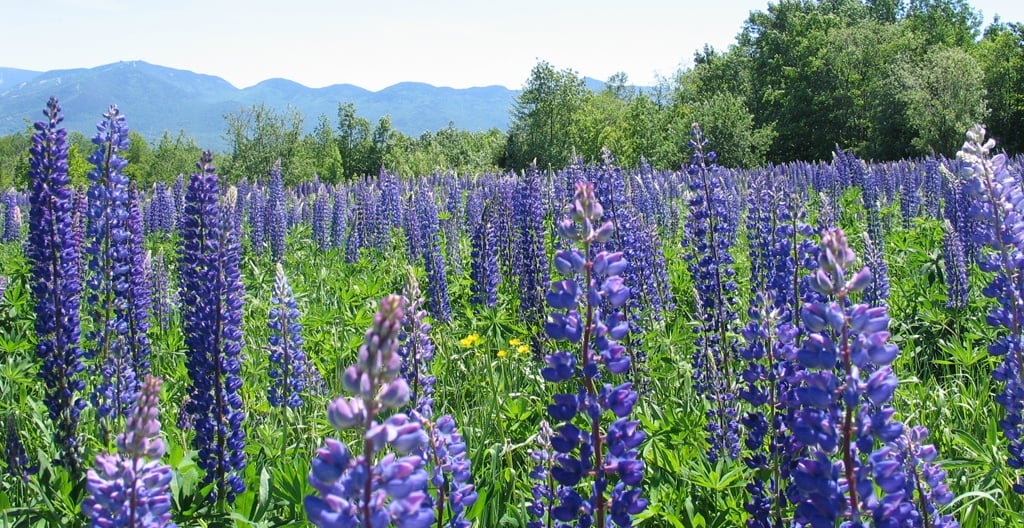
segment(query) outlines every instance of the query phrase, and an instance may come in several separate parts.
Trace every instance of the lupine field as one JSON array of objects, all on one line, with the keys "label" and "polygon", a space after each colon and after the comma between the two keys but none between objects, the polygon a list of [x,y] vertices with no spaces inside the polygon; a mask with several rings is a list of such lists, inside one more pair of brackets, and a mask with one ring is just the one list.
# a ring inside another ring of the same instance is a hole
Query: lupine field
[{"label": "lupine field", "polygon": [[113,105],[99,120],[88,188],[71,187],[60,105],[51,98],[32,139],[29,188],[3,191],[0,262],[0,413],[4,451],[0,489],[0,527],[321,526],[483,527],[630,526],[703,527],[1024,526],[1024,162],[1000,153],[980,124],[970,130],[958,156],[871,164],[838,147],[830,163],[798,163],[741,172],[716,166],[714,148],[694,124],[687,167],[620,169],[609,151],[602,163],[512,174],[390,174],[334,185],[311,181],[286,189],[279,164],[232,186],[222,182],[208,153],[191,173],[139,190],[124,174],[129,120]]}]

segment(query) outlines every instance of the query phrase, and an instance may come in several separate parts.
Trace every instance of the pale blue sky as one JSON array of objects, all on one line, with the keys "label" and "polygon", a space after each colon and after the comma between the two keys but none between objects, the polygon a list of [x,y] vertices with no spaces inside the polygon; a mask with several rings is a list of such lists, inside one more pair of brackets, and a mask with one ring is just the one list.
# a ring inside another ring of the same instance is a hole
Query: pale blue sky
[{"label": "pale blue sky", "polygon": [[[40,70],[95,66],[123,60],[138,60],[220,76],[240,88],[280,76],[313,87],[349,82],[375,91],[400,81],[419,81],[441,86],[462,87],[492,85],[520,88],[538,59],[602,80],[619,70],[627,73],[634,84],[648,85],[690,63],[695,50],[708,43],[721,50],[731,44],[751,10],[765,10],[768,1],[712,0],[519,0],[510,3],[481,0],[252,0],[241,2],[222,0],[0,0],[0,66]],[[983,12],[987,24],[997,12],[1004,21],[1024,21],[1024,2],[1017,0],[973,0],[972,5]]]}]

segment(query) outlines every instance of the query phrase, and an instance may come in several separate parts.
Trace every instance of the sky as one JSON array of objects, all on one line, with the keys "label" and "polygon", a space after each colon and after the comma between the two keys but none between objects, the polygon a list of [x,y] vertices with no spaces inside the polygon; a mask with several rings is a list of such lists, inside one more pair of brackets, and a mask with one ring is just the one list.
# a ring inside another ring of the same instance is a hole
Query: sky
[{"label": "sky", "polygon": [[[496,85],[520,89],[539,60],[603,81],[616,72],[625,72],[633,85],[652,85],[691,63],[694,52],[707,44],[722,51],[732,43],[752,10],[766,10],[768,1],[712,0],[518,0],[514,3],[485,0],[52,0],[42,1],[0,0],[0,66],[41,71],[98,66],[119,61],[137,60],[219,76],[241,89],[280,76],[313,88],[348,82],[375,91],[399,82],[413,81],[457,88]],[[971,5],[982,11],[987,25],[998,12],[1004,21],[1024,21],[1024,2],[1017,0],[971,0]]]}]

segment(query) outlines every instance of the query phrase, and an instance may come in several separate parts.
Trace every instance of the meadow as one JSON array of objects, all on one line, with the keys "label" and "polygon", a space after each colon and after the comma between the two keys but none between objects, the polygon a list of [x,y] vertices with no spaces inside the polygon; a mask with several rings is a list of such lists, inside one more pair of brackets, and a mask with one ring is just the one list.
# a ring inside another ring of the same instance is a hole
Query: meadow
[{"label": "meadow", "polygon": [[[335,185],[311,181],[285,189],[279,166],[230,186],[218,180],[210,158],[200,159],[196,173],[137,191],[123,175],[127,125],[113,109],[99,128],[90,189],[72,189],[60,161],[62,137],[54,101],[49,121],[36,126],[30,188],[5,191],[0,267],[0,405],[6,454],[0,484],[0,527],[124,526],[124,497],[140,497],[153,515],[136,526],[232,526],[307,526],[312,514],[321,526],[349,526],[329,510],[384,511],[371,526],[777,526],[1024,526],[1021,467],[1023,242],[1019,236],[1022,160],[1003,156],[973,128],[961,156],[874,164],[838,148],[832,161],[736,170],[715,166],[714,149],[694,127],[689,165],[679,168],[620,169],[610,151],[600,164],[499,174],[381,174]],[[131,414],[158,393],[159,428]],[[340,444],[369,460],[340,462]],[[134,457],[148,465],[114,471]],[[162,386],[141,383],[147,373],[162,379]]]}]

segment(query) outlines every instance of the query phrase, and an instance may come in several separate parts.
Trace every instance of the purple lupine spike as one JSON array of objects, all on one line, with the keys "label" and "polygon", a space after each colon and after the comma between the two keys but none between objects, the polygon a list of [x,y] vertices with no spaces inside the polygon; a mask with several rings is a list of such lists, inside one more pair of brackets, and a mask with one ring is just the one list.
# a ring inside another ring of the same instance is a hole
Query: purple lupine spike
[{"label": "purple lupine spike", "polygon": [[[605,210],[595,197],[593,185],[588,182],[576,184],[576,193],[565,218],[557,223],[558,234],[574,247],[556,252],[555,267],[568,279],[552,283],[546,299],[552,310],[545,323],[545,332],[554,341],[569,341],[571,347],[580,349],[579,358],[573,351],[557,350],[547,356],[542,375],[551,384],[572,381],[575,386],[553,397],[554,403],[548,406],[548,414],[557,425],[551,442],[555,453],[550,474],[558,488],[550,491],[557,497],[550,516],[563,521],[574,520],[582,525],[604,527],[608,518],[620,526],[629,526],[632,516],[645,510],[647,502],[639,493],[644,467],[637,450],[645,437],[637,422],[628,420],[637,396],[630,383],[614,386],[600,383],[603,370],[611,374],[623,374],[630,369],[630,359],[619,341],[629,332],[629,325],[619,310],[630,294],[620,275],[628,265],[620,252],[592,251],[596,244],[607,244],[613,233],[612,223],[601,221]],[[615,418],[602,435],[602,420],[607,412]]]},{"label": "purple lupine spike", "polygon": [[44,113],[46,120],[35,123],[30,152],[30,186],[29,234],[25,252],[31,268],[33,294],[35,298],[35,330],[38,337],[36,352],[42,363],[39,374],[45,385],[44,401],[51,419],[55,424],[55,440],[62,452],[60,463],[76,475],[81,475],[81,448],[77,433],[80,412],[86,403],[79,397],[85,386],[80,374],[84,368],[79,347],[80,327],[79,317],[81,284],[79,280],[79,248],[74,231],[74,195],[68,174],[68,149],[65,129],[59,126],[63,119],[57,98],[51,98]]},{"label": "purple lupine spike", "polygon": [[485,206],[483,215],[479,222],[472,227],[471,239],[472,253],[470,277],[472,281],[470,303],[493,308],[497,305],[497,299],[498,287],[502,279],[498,264],[497,216],[494,208],[489,201]]},{"label": "purple lupine spike", "polygon": [[709,448],[706,455],[713,462],[723,453],[733,459],[739,456],[739,442],[735,388],[737,382],[733,364],[736,345],[734,323],[736,319],[736,294],[735,271],[729,250],[735,244],[736,228],[731,221],[728,193],[720,173],[715,171],[713,152],[705,154],[704,149],[707,144],[698,125],[694,124],[690,142],[694,151],[689,168],[690,210],[686,223],[683,244],[690,249],[685,256],[697,292],[697,312],[701,319],[694,358],[694,375],[696,388],[709,403],[707,427]]},{"label": "purple lupine spike", "polygon": [[179,268],[190,270],[180,277],[180,301],[183,331],[187,348],[186,363],[191,384],[184,408],[185,419],[196,431],[192,444],[198,452],[197,463],[205,471],[204,483],[214,483],[208,500],[233,502],[236,495],[246,488],[241,473],[245,466],[245,431],[241,428],[245,415],[241,398],[240,357],[242,345],[242,307],[244,292],[239,267],[239,242],[231,217],[237,195],[232,189],[225,195],[225,204],[219,203],[218,178],[212,162],[212,154],[206,151],[198,164],[198,172],[190,176],[181,230]]},{"label": "purple lupine spike", "polygon": [[345,240],[347,225],[347,216],[348,212],[347,203],[347,193],[343,185],[339,184],[334,193],[334,199],[332,207],[331,224],[331,243],[333,248],[343,248],[345,244]]},{"label": "purple lupine spike", "polygon": [[138,399],[126,424],[126,430],[117,437],[118,454],[104,454],[96,456],[96,469],[89,469],[86,481],[87,496],[82,503],[82,511],[90,520],[90,527],[122,526],[132,528],[172,528],[170,483],[172,479],[171,467],[160,462],[165,452],[165,444],[159,436],[161,425],[158,420],[160,380],[150,376],[141,384]]},{"label": "purple lupine spike", "polygon": [[[537,327],[542,323],[544,316],[544,294],[550,281],[548,259],[544,243],[545,239],[544,224],[545,211],[542,199],[541,178],[535,166],[531,164],[516,189],[513,211],[515,224],[515,243],[519,266],[516,272],[519,278],[520,313],[525,323],[532,327]],[[470,207],[467,202],[467,214]]]},{"label": "purple lupine spike", "polygon": [[929,157],[924,161],[923,166],[918,169],[924,172],[922,180],[925,213],[929,218],[941,219],[941,200],[943,189],[943,179],[939,170],[940,164],[938,160],[933,157]]},{"label": "purple lupine spike", "polygon": [[[305,497],[304,507],[309,521],[319,527],[382,526],[393,525],[428,528],[434,522],[435,516],[427,489],[429,480],[420,451],[427,445],[428,438],[420,423],[399,412],[379,422],[381,412],[401,408],[408,403],[409,387],[400,375],[401,358],[397,352],[404,309],[402,297],[391,295],[383,299],[359,351],[357,363],[350,366],[343,375],[343,386],[355,396],[337,398],[328,406],[328,419],[337,429],[357,429],[364,438],[361,452],[353,453],[341,442],[329,438],[312,461],[309,482],[318,493]],[[380,456],[389,445],[393,452]]]},{"label": "purple lupine spike", "polygon": [[451,321],[451,309],[449,301],[447,278],[447,273],[443,256],[441,251],[440,226],[436,204],[432,193],[428,191],[419,197],[418,205],[421,227],[424,243],[424,264],[427,274],[427,294],[429,302],[429,311],[436,320],[446,323]]},{"label": "purple lupine spike", "polygon": [[274,288],[271,297],[271,307],[268,320],[270,331],[270,364],[269,375],[272,381],[269,391],[269,402],[273,407],[287,406],[293,408],[299,408],[303,402],[302,396],[305,391],[306,370],[314,368],[308,361],[302,350],[303,341],[297,304],[281,264],[277,262],[276,267]]},{"label": "purple lupine spike", "polygon": [[4,414],[4,450],[5,472],[10,475],[19,479],[24,483],[28,483],[30,475],[35,474],[38,470],[38,466],[31,464],[22,442],[17,419],[13,413]]},{"label": "purple lupine spike", "polygon": [[968,289],[969,285],[963,245],[959,235],[948,220],[944,220],[943,250],[945,270],[944,276],[947,288],[947,296],[946,307],[954,309],[961,309],[966,308],[968,299]]},{"label": "purple lupine spike", "polygon": [[287,205],[285,199],[284,185],[281,170],[281,160],[277,159],[270,170],[269,187],[269,196],[265,212],[265,223],[268,233],[268,239],[271,251],[271,257],[274,262],[283,262],[285,249],[285,232],[289,225]]},{"label": "purple lupine spike", "polygon": [[330,218],[328,215],[328,210],[330,198],[325,189],[321,189],[316,195],[314,201],[313,210],[312,227],[313,237],[317,244],[319,251],[326,252],[330,247]]},{"label": "purple lupine spike", "polygon": [[[124,172],[128,162],[122,157],[129,146],[128,131],[124,117],[113,104],[97,126],[97,132],[92,141],[97,147],[89,159],[95,168],[89,172],[87,242],[85,251],[88,259],[87,296],[93,326],[86,336],[85,357],[94,361],[97,379],[91,399],[101,420],[127,415],[142,379],[133,367],[131,346],[137,343],[128,343],[131,277],[131,235],[128,231],[129,180]],[[107,429],[106,421],[100,427]]]},{"label": "purple lupine spike", "polygon": [[173,291],[169,283],[169,277],[167,267],[162,249],[154,256],[147,251],[146,279],[151,298],[152,315],[162,332],[168,331],[171,314],[174,308]]},{"label": "purple lupine spike", "polygon": [[426,311],[422,309],[424,300],[417,280],[411,268],[409,270],[404,294],[406,307],[400,346],[398,352],[402,358],[401,374],[406,380],[410,388],[410,399],[417,413],[428,418],[433,416],[433,398],[435,378],[430,372],[430,366],[434,356],[434,345],[429,335],[431,327],[427,319]]},{"label": "purple lupine spike", "polygon": [[[985,320],[1000,330],[997,340],[988,347],[989,353],[1001,359],[992,377],[1003,386],[996,400],[1007,412],[998,423],[1009,442],[1008,464],[1014,468],[1024,467],[1024,308],[1024,290],[1021,285],[1019,264],[1024,256],[1024,219],[1020,212],[1024,203],[1024,192],[1020,183],[1008,169],[1006,153],[990,156],[996,144],[993,139],[986,140],[984,126],[976,125],[967,132],[967,140],[956,156],[962,162],[961,179],[971,201],[969,210],[978,223],[978,229],[965,234],[985,249],[977,263],[980,270],[993,275],[982,294],[997,301]],[[1013,489],[1019,494],[1024,494],[1024,478],[1018,474]]]},{"label": "purple lupine spike", "polygon": [[804,304],[800,319],[809,332],[795,358],[805,370],[796,375],[797,385],[793,392],[800,406],[793,423],[793,436],[807,448],[807,454],[796,461],[790,498],[796,503],[794,521],[810,526],[832,525],[839,520],[855,525],[883,519],[889,526],[909,521],[918,508],[914,491],[903,484],[913,468],[907,466],[906,459],[895,455],[905,428],[902,423],[893,419],[895,412],[890,402],[898,381],[890,366],[898,352],[897,346],[887,343],[889,318],[886,307],[851,303],[850,295],[864,290],[872,279],[868,266],[854,273],[856,256],[840,229],[823,232],[817,270],[810,277],[810,286],[825,299]]},{"label": "purple lupine spike", "polygon": [[265,209],[266,205],[264,188],[254,185],[250,191],[249,202],[250,202],[248,211],[249,215],[249,246],[255,255],[262,255],[265,249],[267,236],[266,217],[266,213]]},{"label": "purple lupine spike", "polygon": [[135,380],[144,379],[150,370],[150,358],[151,346],[148,334],[150,326],[150,316],[152,297],[146,272],[146,258],[145,239],[143,230],[138,191],[133,186],[129,189],[128,212],[126,227],[128,235],[128,258],[129,276],[127,281],[128,287],[125,296],[127,307],[125,320],[127,327],[125,337],[128,353],[128,364]]},{"label": "purple lupine spike", "polygon": [[21,238],[21,215],[19,207],[17,203],[17,196],[13,188],[3,193],[2,198],[2,203],[4,210],[2,236],[0,236],[0,242],[5,243],[19,241]]}]

